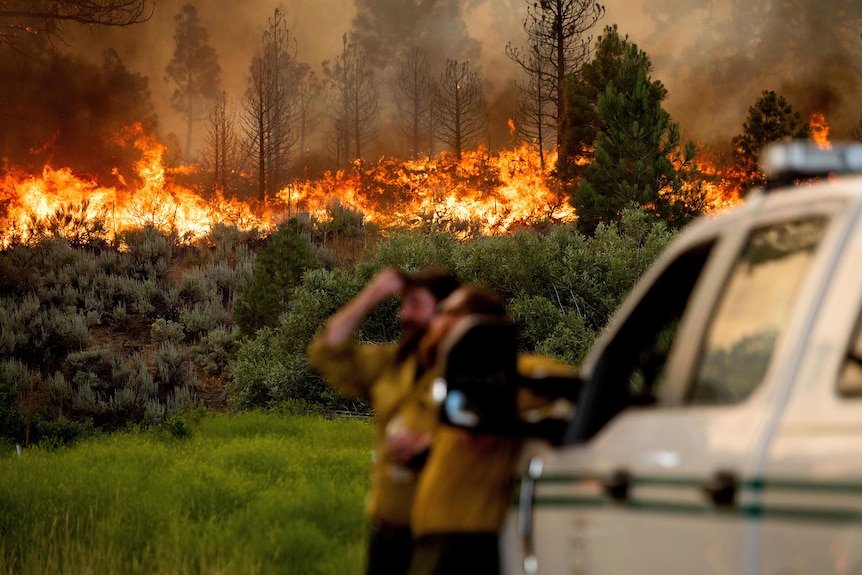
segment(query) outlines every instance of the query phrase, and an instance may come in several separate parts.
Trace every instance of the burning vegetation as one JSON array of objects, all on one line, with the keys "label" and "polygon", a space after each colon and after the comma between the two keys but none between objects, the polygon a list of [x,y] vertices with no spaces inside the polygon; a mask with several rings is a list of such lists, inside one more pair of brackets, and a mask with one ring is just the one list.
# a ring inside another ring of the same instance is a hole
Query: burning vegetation
[{"label": "burning vegetation", "polygon": [[242,230],[257,228],[264,231],[289,218],[301,215],[325,221],[336,204],[358,213],[363,221],[383,229],[392,227],[445,230],[460,238],[507,233],[521,227],[553,222],[572,222],[575,214],[560,186],[549,177],[548,170],[540,167],[538,152],[528,145],[494,154],[481,147],[464,154],[461,160],[444,155],[437,159],[402,161],[385,157],[373,163],[356,162],[352,169],[326,173],[322,178],[289,184],[265,202],[225,197],[220,191],[206,191],[199,185],[182,183],[200,175],[198,170],[190,167],[168,168],[163,163],[167,148],[138,124],[125,132],[140,157],[133,166],[131,179],[123,176],[119,167],[113,171],[119,184],[109,185],[76,176],[72,169],[45,166],[40,174],[28,174],[19,170],[9,170],[0,181],[0,220],[3,226],[3,245],[31,242],[42,234],[59,235],[78,245],[99,236],[112,243],[119,232],[136,227],[151,226],[177,236],[181,241],[191,242],[205,237],[215,224],[231,224]]},{"label": "burning vegetation", "polygon": [[[0,181],[0,245],[28,244],[45,235],[63,237],[75,245],[90,244],[97,240],[115,244],[118,233],[147,225],[175,236],[180,242],[189,243],[204,239],[216,224],[232,225],[243,231],[255,229],[265,232],[292,217],[306,217],[322,223],[332,219],[333,210],[340,208],[352,212],[361,222],[381,229],[396,228],[446,231],[459,238],[507,234],[521,228],[576,221],[577,216],[562,185],[553,176],[549,167],[543,168],[538,149],[527,144],[493,153],[482,147],[463,153],[460,161],[451,155],[415,160],[382,158],[375,162],[355,162],[351,169],[325,173],[322,177],[291,183],[263,202],[226,196],[223,192],[193,181],[206,175],[193,166],[165,167],[167,147],[139,124],[125,129],[117,138],[136,150],[137,160],[130,166],[116,166],[112,172],[116,184],[109,185],[76,175],[71,168],[45,165],[39,175],[8,168]],[[702,188],[706,212],[728,207],[739,201],[737,189],[720,157],[700,149],[695,161],[699,178],[694,184]],[[822,114],[812,114],[809,123],[812,139],[822,146],[829,146],[829,127]],[[545,159],[545,166],[554,166],[554,158]]]}]

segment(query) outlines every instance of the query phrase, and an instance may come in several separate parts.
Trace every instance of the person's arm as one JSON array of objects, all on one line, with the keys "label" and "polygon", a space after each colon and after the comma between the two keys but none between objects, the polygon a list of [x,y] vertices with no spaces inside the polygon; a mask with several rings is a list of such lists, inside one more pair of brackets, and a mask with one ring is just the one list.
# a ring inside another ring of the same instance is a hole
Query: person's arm
[{"label": "person's arm", "polygon": [[342,344],[352,337],[363,319],[374,307],[389,297],[400,294],[404,287],[404,282],[400,273],[391,268],[386,268],[378,274],[351,300],[330,318],[325,325],[321,335],[321,340],[325,345],[334,346]]}]

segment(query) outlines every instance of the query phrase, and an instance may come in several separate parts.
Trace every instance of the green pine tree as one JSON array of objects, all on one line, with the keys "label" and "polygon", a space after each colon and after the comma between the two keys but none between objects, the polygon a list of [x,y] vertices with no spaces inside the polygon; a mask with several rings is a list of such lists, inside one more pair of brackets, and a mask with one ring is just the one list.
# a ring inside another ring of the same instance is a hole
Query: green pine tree
[{"label": "green pine tree", "polygon": [[743,132],[732,139],[734,161],[728,172],[729,179],[734,183],[738,195],[743,196],[753,187],[765,184],[765,178],[759,167],[759,157],[761,149],[768,143],[788,139],[805,139],[810,137],[810,125],[802,119],[799,112],[794,110],[784,97],[771,90],[764,90],[756,102],[749,108],[747,118],[743,125]]},{"label": "green pine tree", "polygon": [[604,35],[599,37],[596,43],[593,59],[585,63],[576,74],[569,74],[565,80],[560,126],[562,135],[557,164],[557,174],[565,181],[574,181],[583,174],[581,159],[593,159],[593,147],[597,134],[606,128],[598,112],[598,99],[619,68],[629,44],[628,37],[621,37],[618,32],[617,25],[605,27]]},{"label": "green pine tree", "polygon": [[[578,225],[582,232],[592,235],[599,223],[619,221],[624,208],[636,206],[674,226],[681,226],[702,209],[702,194],[697,184],[686,187],[684,178],[693,167],[694,144],[681,145],[680,129],[661,106],[668,93],[661,81],[650,79],[651,63],[649,57],[633,43],[617,38],[612,42],[622,48],[612,77],[597,101],[597,114],[603,128],[595,136],[594,159],[584,170],[583,176],[574,191],[571,201],[578,214]],[[609,28],[607,32],[608,42],[618,32]]]},{"label": "green pine tree", "polygon": [[256,256],[253,277],[238,291],[234,316],[236,322],[243,334],[251,335],[263,326],[277,326],[281,314],[287,310],[294,287],[300,282],[305,271],[319,266],[313,247],[303,233],[302,225],[295,219],[291,220],[268,237],[268,243]]}]

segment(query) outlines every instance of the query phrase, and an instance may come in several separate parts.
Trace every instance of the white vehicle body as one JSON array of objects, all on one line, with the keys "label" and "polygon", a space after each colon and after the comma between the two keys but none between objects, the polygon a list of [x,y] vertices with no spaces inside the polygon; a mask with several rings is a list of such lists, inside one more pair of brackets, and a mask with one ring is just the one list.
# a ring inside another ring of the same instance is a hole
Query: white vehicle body
[{"label": "white vehicle body", "polygon": [[[643,277],[600,338],[582,367],[583,389],[563,445],[536,444],[529,455],[531,469],[523,474],[520,499],[503,536],[504,572],[551,574],[725,575],[862,574],[862,176],[846,175],[814,183],[753,192],[743,204],[724,214],[704,218],[687,227]],[[840,149],[819,159],[855,159]],[[862,171],[855,168],[829,166],[828,171]]]}]

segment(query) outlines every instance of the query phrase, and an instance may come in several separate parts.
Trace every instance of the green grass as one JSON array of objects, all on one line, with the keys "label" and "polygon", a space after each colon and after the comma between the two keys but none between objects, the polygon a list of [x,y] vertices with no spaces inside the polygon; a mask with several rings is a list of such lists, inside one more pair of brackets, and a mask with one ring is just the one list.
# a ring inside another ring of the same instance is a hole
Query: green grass
[{"label": "green grass", "polygon": [[29,450],[20,458],[14,452],[0,456],[0,573],[5,574],[300,574],[358,574],[363,571],[365,531],[363,500],[368,487],[368,469],[373,439],[372,425],[368,421],[255,412],[236,415],[206,415],[188,425],[189,436],[179,439],[166,432],[117,433],[56,451]]}]

